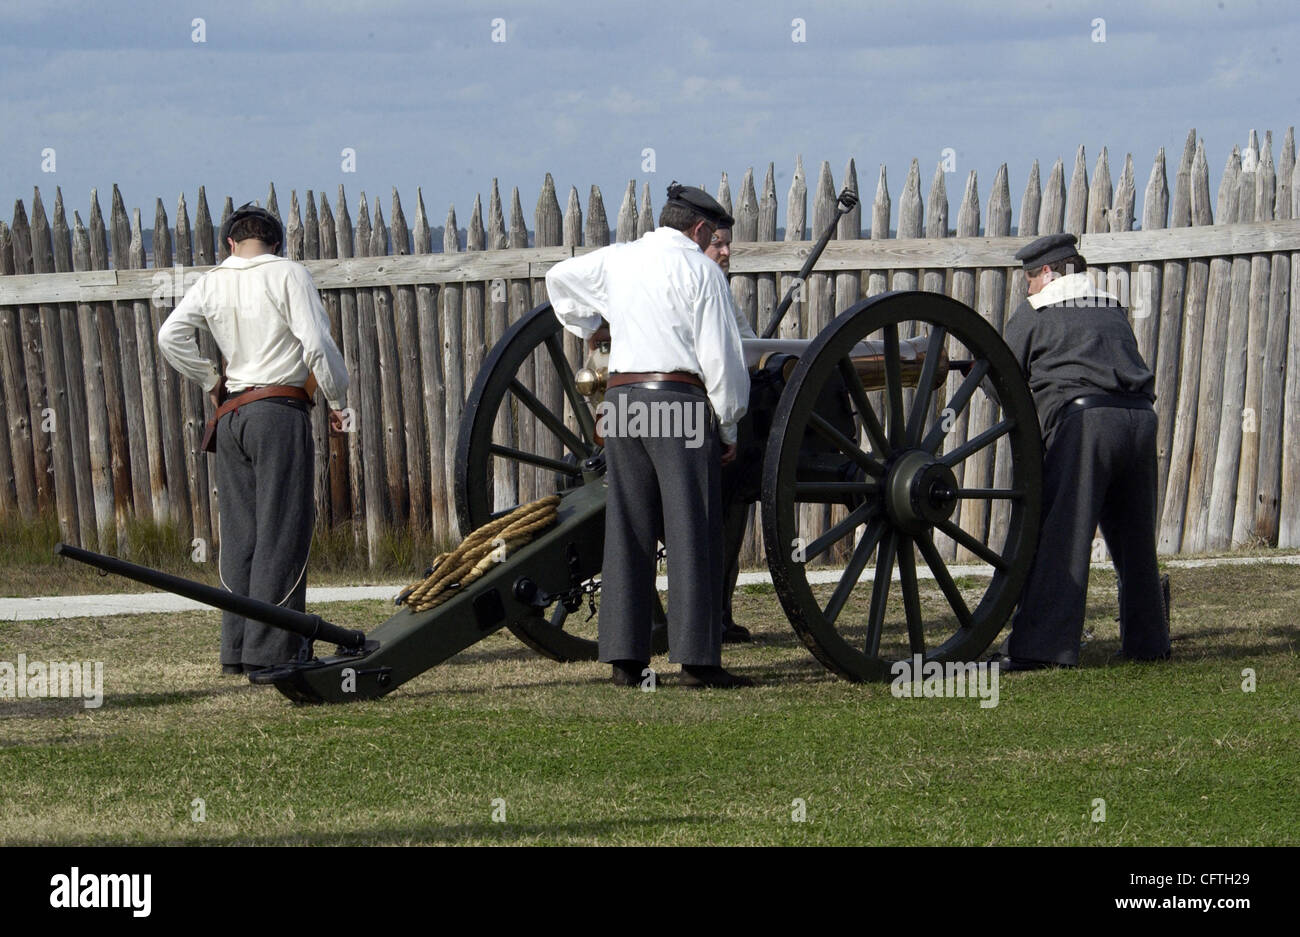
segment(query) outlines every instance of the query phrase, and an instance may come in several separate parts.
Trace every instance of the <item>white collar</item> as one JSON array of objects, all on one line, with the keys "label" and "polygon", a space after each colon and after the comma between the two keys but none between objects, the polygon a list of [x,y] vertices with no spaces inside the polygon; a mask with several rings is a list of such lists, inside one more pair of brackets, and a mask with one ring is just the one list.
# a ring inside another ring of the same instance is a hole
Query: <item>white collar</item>
[{"label": "white collar", "polygon": [[1079,305],[1094,305],[1099,300],[1101,305],[1119,305],[1119,301],[1115,296],[1095,288],[1086,272],[1065,275],[1051,281],[1038,293],[1027,298],[1033,308],[1038,309],[1045,306],[1086,299],[1088,302],[1073,303]]}]

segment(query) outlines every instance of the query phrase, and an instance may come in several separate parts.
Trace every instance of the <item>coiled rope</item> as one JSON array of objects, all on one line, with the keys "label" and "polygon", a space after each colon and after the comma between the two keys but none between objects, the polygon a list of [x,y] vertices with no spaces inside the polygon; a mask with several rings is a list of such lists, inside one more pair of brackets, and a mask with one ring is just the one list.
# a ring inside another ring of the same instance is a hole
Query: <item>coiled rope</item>
[{"label": "coiled rope", "polygon": [[552,495],[516,508],[511,512],[475,530],[454,550],[440,555],[432,562],[430,575],[397,595],[396,603],[407,605],[413,612],[422,612],[437,606],[452,598],[462,589],[482,576],[492,567],[532,540],[537,533],[555,523],[558,515],[559,495]]}]

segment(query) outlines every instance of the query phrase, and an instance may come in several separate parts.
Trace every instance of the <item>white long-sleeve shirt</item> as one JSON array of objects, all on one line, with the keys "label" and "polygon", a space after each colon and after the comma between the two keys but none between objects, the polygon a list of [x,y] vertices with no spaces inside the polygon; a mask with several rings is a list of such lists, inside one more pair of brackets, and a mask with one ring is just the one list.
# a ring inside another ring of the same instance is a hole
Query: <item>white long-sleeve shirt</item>
[{"label": "white long-sleeve shirt", "polygon": [[724,445],[736,442],[736,423],[748,407],[749,381],[731,295],[723,271],[680,231],[662,226],[635,241],[617,244],[559,263],[546,274],[548,294],[556,314],[566,329],[586,339],[606,320],[609,324],[611,340],[609,373],[686,371],[700,376],[719,421],[719,434]]},{"label": "white long-sleeve shirt", "polygon": [[220,378],[217,364],[200,353],[193,332],[194,327],[209,330],[226,360],[227,389],[236,393],[250,387],[270,385],[302,386],[313,373],[331,409],[342,409],[348,378],[344,359],[330,335],[329,322],[310,274],[302,264],[269,254],[249,259],[231,256],[192,285],[161,327],[158,336],[160,350],[177,371],[210,392]]}]

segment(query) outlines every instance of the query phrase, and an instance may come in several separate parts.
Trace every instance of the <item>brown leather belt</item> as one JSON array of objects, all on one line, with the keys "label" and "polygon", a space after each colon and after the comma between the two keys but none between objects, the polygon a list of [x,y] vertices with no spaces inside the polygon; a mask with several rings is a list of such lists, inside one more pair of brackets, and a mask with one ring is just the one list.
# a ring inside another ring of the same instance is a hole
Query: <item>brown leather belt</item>
[{"label": "brown leather belt", "polygon": [[688,384],[705,389],[703,381],[696,375],[690,372],[680,371],[671,372],[620,372],[609,374],[606,386],[610,388],[630,384],[637,384],[653,382],[675,382]]},{"label": "brown leather belt", "polygon": [[269,385],[261,387],[252,388],[227,399],[217,409],[214,416],[207,424],[200,451],[216,452],[216,426],[224,416],[247,404],[269,398],[287,398],[300,400],[311,406],[314,402],[312,397],[304,388],[290,385]]}]

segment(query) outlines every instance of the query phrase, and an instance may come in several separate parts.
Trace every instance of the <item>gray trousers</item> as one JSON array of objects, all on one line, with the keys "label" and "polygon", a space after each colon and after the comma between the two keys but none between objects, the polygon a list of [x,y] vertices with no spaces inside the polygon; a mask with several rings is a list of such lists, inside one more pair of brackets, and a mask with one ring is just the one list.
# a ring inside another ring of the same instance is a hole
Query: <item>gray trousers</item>
[{"label": "gray trousers", "polygon": [[1093,534],[1099,524],[1118,573],[1122,653],[1133,659],[1152,659],[1164,656],[1171,649],[1158,572],[1155,536],[1157,494],[1156,415],[1153,411],[1098,407],[1068,415],[1055,430],[1045,458],[1042,526],[1037,551],[1007,646],[1011,657],[1068,665],[1077,665],[1084,619]]},{"label": "gray trousers", "polygon": [[721,445],[705,394],[683,384],[683,391],[649,390],[627,385],[610,389],[605,398],[610,405],[630,408],[657,403],[696,407],[703,405],[703,444],[692,449],[682,437],[606,435],[608,496],[598,636],[600,661],[651,660],[651,614],[655,593],[655,558],[657,542],[661,535],[668,552],[668,633],[671,661],[689,665],[719,666],[721,659],[721,627],[723,563],[719,478]]},{"label": "gray trousers", "polygon": [[[232,592],[300,611],[305,610],[306,567],[314,523],[313,471],[314,449],[308,413],[303,405],[268,399],[249,403],[224,417],[217,427],[216,469],[220,503],[220,572],[223,585]],[[301,636],[223,611],[221,642],[222,667],[263,666],[310,658],[310,643]]]}]

